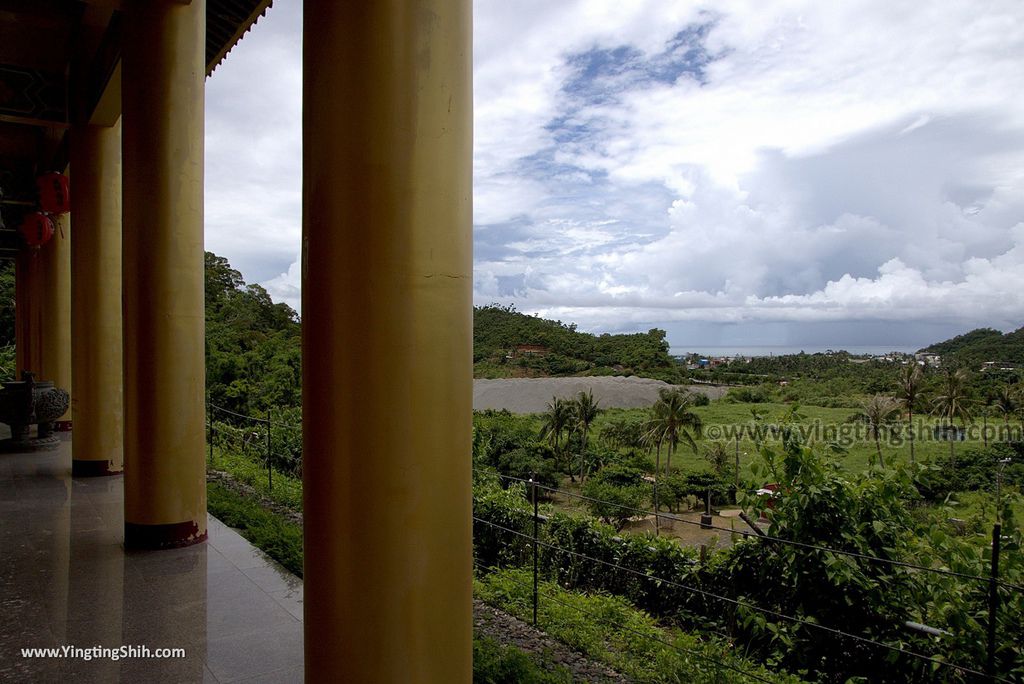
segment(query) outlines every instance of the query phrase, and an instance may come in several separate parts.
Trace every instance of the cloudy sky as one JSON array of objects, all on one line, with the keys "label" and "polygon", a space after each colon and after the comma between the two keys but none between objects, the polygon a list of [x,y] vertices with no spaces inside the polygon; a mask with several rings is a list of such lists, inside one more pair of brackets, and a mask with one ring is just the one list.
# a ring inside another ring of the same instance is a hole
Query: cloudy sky
[{"label": "cloudy sky", "polygon": [[[666,328],[674,348],[719,345],[786,345],[813,348],[864,345],[917,347],[981,325],[1010,330],[1024,325],[1024,6],[1019,0],[918,2],[910,0],[670,2],[666,0],[479,0],[475,1],[475,302],[498,302],[602,332]],[[207,248],[228,258],[247,277],[298,309],[301,175],[301,1],[275,0],[274,7],[207,81]]]}]

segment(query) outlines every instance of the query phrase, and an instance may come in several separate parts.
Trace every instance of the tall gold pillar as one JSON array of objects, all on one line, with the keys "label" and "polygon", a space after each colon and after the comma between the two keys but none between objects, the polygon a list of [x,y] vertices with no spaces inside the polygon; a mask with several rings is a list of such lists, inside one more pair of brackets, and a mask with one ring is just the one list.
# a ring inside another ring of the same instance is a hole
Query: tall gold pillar
[{"label": "tall gold pillar", "polygon": [[21,379],[23,371],[30,371],[39,376],[39,361],[41,354],[40,323],[39,316],[41,309],[38,302],[41,295],[42,281],[37,250],[22,249],[16,259],[15,311],[16,339],[16,379]]},{"label": "tall gold pillar", "polygon": [[308,682],[471,682],[471,496],[472,304],[471,173],[472,169],[471,0],[410,0],[406,2],[343,2],[306,0],[304,11],[303,218],[303,343],[305,670]]},{"label": "tall gold pillar", "polygon": [[[55,232],[52,238],[36,252],[35,256],[41,279],[40,289],[29,294],[38,300],[38,307],[33,303],[34,314],[39,322],[38,341],[39,354],[37,379],[52,381],[56,386],[69,392],[73,396],[71,360],[71,234],[72,218],[68,213],[54,218]],[[71,430],[70,409],[54,423],[55,430]]]},{"label": "tall gold pillar", "polygon": [[132,0],[124,5],[124,42],[122,58],[123,249],[125,545],[134,548],[163,548],[192,544],[206,538],[204,403],[204,303],[203,200],[205,0]]},{"label": "tall gold pillar", "polygon": [[81,125],[72,129],[71,142],[72,169],[75,175],[75,188],[72,196],[75,231],[72,242],[72,381],[76,391],[71,404],[75,433],[72,447],[72,469],[75,476],[107,475],[120,473],[123,467],[122,341],[121,304],[121,132],[119,123],[112,127]]}]

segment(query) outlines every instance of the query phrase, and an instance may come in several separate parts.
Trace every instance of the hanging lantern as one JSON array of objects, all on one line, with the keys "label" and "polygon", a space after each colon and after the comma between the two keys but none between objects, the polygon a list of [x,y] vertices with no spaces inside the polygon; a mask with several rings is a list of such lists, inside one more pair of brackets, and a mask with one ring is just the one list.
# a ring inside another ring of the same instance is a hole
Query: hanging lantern
[{"label": "hanging lantern", "polygon": [[33,212],[26,215],[21,227],[21,233],[29,247],[37,249],[46,243],[53,237],[55,229],[53,222],[50,217],[41,212]]},{"label": "hanging lantern", "polygon": [[70,211],[69,178],[63,174],[55,172],[50,172],[37,177],[37,186],[39,194],[40,209],[44,212],[51,214],[62,214]]}]

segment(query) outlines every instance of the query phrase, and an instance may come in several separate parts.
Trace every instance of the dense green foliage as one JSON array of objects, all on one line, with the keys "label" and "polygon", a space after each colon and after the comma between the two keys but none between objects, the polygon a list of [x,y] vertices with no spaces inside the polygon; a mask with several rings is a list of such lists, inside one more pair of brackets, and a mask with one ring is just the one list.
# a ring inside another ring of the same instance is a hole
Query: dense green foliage
[{"label": "dense green foliage", "polygon": [[892,393],[896,387],[895,362],[856,357],[844,352],[831,353],[807,353],[733,360],[713,368],[689,371],[688,375],[694,379],[745,386],[730,391],[730,400],[741,403],[759,403],[777,401],[828,407],[857,408],[862,397],[878,393]]},{"label": "dense green foliage", "polygon": [[928,501],[939,502],[958,492],[994,491],[998,479],[1006,488],[1019,488],[1024,486],[1024,442],[995,443],[987,448],[974,447],[957,454],[955,460],[949,456],[941,456],[929,468],[922,472],[917,484],[921,496]]},{"label": "dense green foliage", "polygon": [[539,665],[532,656],[516,648],[501,645],[491,638],[474,638],[473,647],[473,680],[475,684],[572,684],[572,674],[562,666],[550,664],[546,667]]},{"label": "dense green foliage", "polygon": [[924,352],[942,355],[944,366],[948,361],[954,365],[976,369],[986,362],[991,361],[1024,364],[1024,326],[1014,331],[1005,334],[990,328],[981,328],[942,342],[935,343],[923,349]]},{"label": "dense green foliage", "polygon": [[[621,597],[602,592],[583,593],[568,590],[551,581],[543,581],[539,588],[538,625],[551,635],[593,659],[607,664],[638,682],[663,683],[693,682],[704,683],[748,682],[748,672],[769,682],[800,681],[794,677],[765,668],[737,655],[733,648],[724,640],[702,638],[675,628],[661,626],[648,614],[636,608]],[[526,570],[506,569],[484,574],[475,582],[475,591],[485,601],[523,619],[528,619],[532,613],[532,575]]]},{"label": "dense green foliage", "polygon": [[[976,670],[984,667],[985,584],[953,577],[921,572],[859,556],[749,539],[712,555],[704,565],[698,562],[693,552],[665,538],[622,534],[589,518],[568,515],[549,508],[542,530],[541,567],[545,577],[566,588],[619,595],[665,622],[687,630],[725,631],[763,662],[830,682],[859,676],[871,681],[961,681],[970,678],[891,649],[939,655]],[[915,561],[982,577],[988,572],[983,532],[949,530],[929,518],[912,515],[918,496],[915,479],[929,475],[929,467],[876,469],[849,478],[834,463],[793,439],[782,448],[762,452],[764,475],[782,484],[785,493],[769,516],[771,536],[892,561]],[[477,476],[474,501],[475,534],[477,563],[485,567],[515,567],[531,559],[532,514],[521,491],[503,490],[482,474]],[[1014,645],[1020,637],[1024,600],[1007,588],[998,628],[1000,672],[1023,672],[1024,663]],[[1004,579],[1019,583],[1024,577],[1024,565],[1019,552],[1021,535],[1009,506],[1004,513]],[[937,650],[931,639],[904,627],[907,620],[944,628],[958,648]],[[877,646],[829,632],[835,629],[887,645]],[[759,509],[761,500],[748,500],[744,503]]]},{"label": "dense green foliage", "polygon": [[15,379],[15,273],[15,263],[12,259],[0,263],[0,381]]},{"label": "dense green foliage", "polygon": [[[496,377],[623,374],[657,378],[672,382],[681,378],[679,366],[670,355],[665,330],[653,329],[646,333],[594,335],[577,331],[575,324],[566,324],[520,313],[512,306],[492,306],[474,307],[474,362],[476,377]],[[515,356],[514,351],[518,345],[536,345],[544,348],[544,353]]]},{"label": "dense green foliage", "polygon": [[255,546],[261,549],[291,572],[301,577],[303,573],[302,528],[263,508],[256,502],[242,496],[218,483],[208,483],[207,488],[207,505],[209,513],[227,525],[236,529]]},{"label": "dense green foliage", "polygon": [[287,409],[301,406],[301,342],[300,325],[296,312],[284,303],[274,303],[264,288],[255,284],[246,285],[239,272],[231,268],[226,259],[207,252],[205,268],[207,389],[211,401],[215,404],[242,414],[263,415],[267,409]]},{"label": "dense green foliage", "polygon": [[208,463],[208,469],[226,472],[235,480],[253,488],[258,494],[284,507],[301,512],[303,504],[301,478],[289,472],[284,471],[275,465],[272,479],[268,478],[267,465],[261,449],[256,446],[241,445],[237,440],[225,439],[225,432],[234,428],[228,425],[218,423],[215,435],[216,446]]}]

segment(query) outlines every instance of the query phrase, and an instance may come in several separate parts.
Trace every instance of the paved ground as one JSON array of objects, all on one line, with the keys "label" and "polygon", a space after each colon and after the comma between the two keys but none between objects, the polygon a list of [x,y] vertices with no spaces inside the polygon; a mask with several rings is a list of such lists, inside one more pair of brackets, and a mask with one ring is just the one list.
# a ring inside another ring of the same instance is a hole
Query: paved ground
[{"label": "paved ground", "polygon": [[[71,478],[71,442],[62,442],[57,451],[31,454],[0,454],[0,681],[25,682],[301,682],[303,670],[302,583],[214,517],[208,520],[209,542],[180,549],[151,552],[123,551],[123,477]],[[66,645],[86,649],[97,645],[105,647],[185,648],[185,658],[22,657],[21,648],[59,648]]]}]

